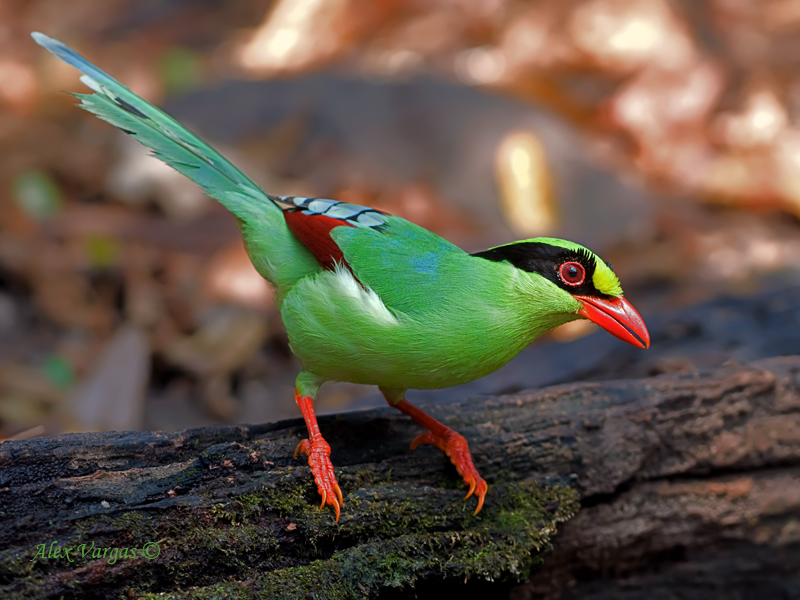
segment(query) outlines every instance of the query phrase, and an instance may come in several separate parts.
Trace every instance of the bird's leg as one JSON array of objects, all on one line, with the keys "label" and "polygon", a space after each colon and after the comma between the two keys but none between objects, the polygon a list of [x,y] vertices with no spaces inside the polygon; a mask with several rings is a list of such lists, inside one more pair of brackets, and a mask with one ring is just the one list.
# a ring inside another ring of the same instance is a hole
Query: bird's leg
[{"label": "bird's leg", "polygon": [[464,483],[470,488],[464,500],[475,494],[479,501],[474,514],[478,513],[483,505],[488,486],[478,473],[473,463],[466,439],[461,435],[438,421],[404,399],[404,390],[397,390],[386,388],[380,388],[385,398],[389,404],[409,416],[429,431],[419,435],[411,442],[411,450],[415,449],[419,444],[435,446],[444,452],[450,459],[463,479]]},{"label": "bird's leg", "polygon": [[313,407],[313,398],[309,395],[303,395],[299,382],[295,392],[295,399],[302,413],[309,432],[309,439],[302,440],[298,445],[294,453],[295,458],[299,452],[308,457],[308,462],[314,476],[319,492],[322,497],[321,508],[326,504],[332,505],[336,513],[336,521],[338,522],[340,515],[340,508],[343,504],[343,498],[341,490],[336,479],[330,457],[330,446],[321,435]]}]

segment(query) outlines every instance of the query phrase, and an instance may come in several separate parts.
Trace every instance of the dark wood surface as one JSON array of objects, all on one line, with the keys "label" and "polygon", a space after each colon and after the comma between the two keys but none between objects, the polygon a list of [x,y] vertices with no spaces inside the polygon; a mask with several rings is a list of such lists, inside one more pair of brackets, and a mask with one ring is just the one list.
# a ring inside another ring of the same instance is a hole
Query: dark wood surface
[{"label": "dark wood surface", "polygon": [[[284,597],[307,598],[405,597],[412,588],[419,598],[461,589],[465,581],[494,597],[580,597],[631,597],[663,589],[665,599],[678,581],[688,579],[712,591],[725,584],[737,594],[752,584],[786,599],[800,594],[800,357],[781,357],[642,379],[561,385],[539,391],[431,407],[433,414],[468,437],[477,466],[491,484],[483,512],[473,518],[474,500],[465,501],[455,472],[441,453],[431,448],[407,450],[418,427],[390,409],[323,417],[320,424],[331,446],[346,501],[340,523],[316,506],[318,499],[306,464],[290,457],[304,431],[300,420],[252,427],[218,427],[175,433],[141,432],[69,435],[0,444],[0,597],[135,597],[150,592],[168,592],[176,597]],[[39,547],[142,548],[149,542],[159,543],[160,553],[156,559],[96,557],[46,557]],[[530,582],[512,589],[533,567]]]}]

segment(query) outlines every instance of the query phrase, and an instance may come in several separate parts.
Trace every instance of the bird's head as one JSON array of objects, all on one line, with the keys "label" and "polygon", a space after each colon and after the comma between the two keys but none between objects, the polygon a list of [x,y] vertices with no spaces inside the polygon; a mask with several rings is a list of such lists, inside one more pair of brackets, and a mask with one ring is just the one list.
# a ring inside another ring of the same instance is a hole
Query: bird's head
[{"label": "bird's head", "polygon": [[535,238],[493,248],[472,255],[498,262],[506,261],[515,267],[536,277],[542,277],[553,285],[546,285],[547,292],[557,297],[558,305],[564,311],[592,321],[616,337],[638,347],[648,348],[650,343],[649,333],[641,317],[631,304],[625,299],[619,281],[610,264],[603,261],[596,255],[584,247],[569,241],[551,238]]}]

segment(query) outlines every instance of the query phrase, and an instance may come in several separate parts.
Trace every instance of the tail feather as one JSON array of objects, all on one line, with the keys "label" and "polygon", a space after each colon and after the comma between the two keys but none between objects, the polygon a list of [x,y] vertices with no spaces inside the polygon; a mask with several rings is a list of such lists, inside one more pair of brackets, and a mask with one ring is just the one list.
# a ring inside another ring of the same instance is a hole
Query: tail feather
[{"label": "tail feather", "polygon": [[83,74],[81,81],[93,90],[96,94],[75,94],[81,101],[81,107],[124,131],[151,149],[162,160],[203,187],[206,192],[222,202],[226,201],[225,194],[240,186],[248,196],[259,195],[265,202],[269,202],[267,195],[250,179],[221,155],[186,128],[157,108],[145,101],[61,42],[35,31],[32,36],[36,42],[64,61],[80,70]]},{"label": "tail feather", "polygon": [[216,199],[235,215],[253,263],[263,276],[277,285],[281,293],[299,278],[319,270],[319,265],[308,251],[287,228],[281,210],[260,187],[224,157],[188,129],[108,75],[63,43],[38,32],[31,35],[35,41],[56,56],[82,72],[81,81],[96,93],[90,94],[74,94],[81,102],[81,107],[122,130],[153,151],[153,155],[200,185],[208,195]]}]

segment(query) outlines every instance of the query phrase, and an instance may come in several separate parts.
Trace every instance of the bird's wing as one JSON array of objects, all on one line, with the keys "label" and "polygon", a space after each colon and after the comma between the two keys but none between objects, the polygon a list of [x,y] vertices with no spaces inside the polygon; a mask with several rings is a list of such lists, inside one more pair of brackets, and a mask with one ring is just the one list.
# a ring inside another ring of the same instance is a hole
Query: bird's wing
[{"label": "bird's wing", "polygon": [[451,283],[458,284],[469,272],[469,255],[441,237],[402,218],[368,207],[325,199],[292,197],[271,197],[285,209],[285,217],[290,230],[314,255],[324,269],[333,270],[337,263],[349,268],[361,284],[376,292],[387,307],[400,312],[413,312],[422,305],[430,305],[452,293]]},{"label": "bird's wing", "polygon": [[387,213],[367,207],[328,199],[290,196],[270,196],[270,198],[284,210],[284,217],[290,230],[311,252],[325,270],[334,270],[336,264],[350,267],[341,249],[331,236],[331,231],[338,227],[357,228],[367,228],[383,231],[387,226]]},{"label": "bird's wing", "polygon": [[320,268],[312,255],[289,231],[284,220],[282,211],[261,188],[224,157],[181,124],[137,95],[64,44],[36,31],[32,36],[34,40],[57,57],[80,70],[83,74],[81,81],[96,93],[74,95],[81,100],[81,107],[124,131],[153,151],[155,156],[200,185],[208,195],[218,200],[236,216],[252,261],[262,275],[277,285],[280,295],[303,276],[319,272]]},{"label": "bird's wing", "polygon": [[388,306],[397,310],[411,310],[420,306],[426,298],[430,303],[443,298],[446,288],[441,284],[454,282],[458,274],[463,272],[461,263],[468,255],[440,237],[401,218],[362,206],[321,199],[270,196],[230,162],[186,128],[92,64],[66,45],[41,33],[32,33],[34,40],[55,55],[82,72],[81,81],[93,90],[95,94],[75,94],[81,101],[81,107],[124,131],[154,151],[155,156],[200,185],[208,195],[218,200],[235,215],[253,264],[266,279],[276,284],[280,300],[296,282],[323,269],[332,269],[335,263],[346,264],[362,284],[376,291]]}]

